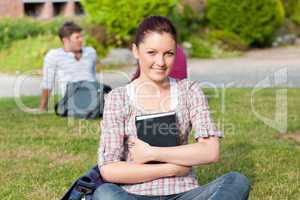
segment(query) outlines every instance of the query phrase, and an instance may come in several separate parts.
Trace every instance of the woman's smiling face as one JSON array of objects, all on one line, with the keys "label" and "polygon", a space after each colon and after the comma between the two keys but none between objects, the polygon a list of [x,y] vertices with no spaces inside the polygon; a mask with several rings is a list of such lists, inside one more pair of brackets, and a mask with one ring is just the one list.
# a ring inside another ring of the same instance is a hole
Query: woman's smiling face
[{"label": "woman's smiling face", "polygon": [[135,57],[138,61],[141,72],[141,78],[147,80],[158,82],[164,82],[170,73],[175,59],[176,49],[176,42],[171,34],[164,32],[160,33],[154,32],[145,33],[145,36],[142,42],[137,46],[133,43],[133,53]]}]

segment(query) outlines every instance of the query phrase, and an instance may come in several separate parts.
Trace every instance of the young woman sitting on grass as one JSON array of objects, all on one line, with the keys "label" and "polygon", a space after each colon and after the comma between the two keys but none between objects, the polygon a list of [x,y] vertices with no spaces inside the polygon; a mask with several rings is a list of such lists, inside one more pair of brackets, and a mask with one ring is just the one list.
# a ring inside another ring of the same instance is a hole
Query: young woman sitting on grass
[{"label": "young woman sitting on grass", "polygon": [[[248,198],[250,188],[248,179],[243,175],[237,172],[230,172],[205,185],[199,186],[196,175],[192,169],[193,166],[205,165],[217,162],[219,158],[219,138],[224,134],[217,130],[211,118],[207,102],[199,83],[185,79],[177,80],[169,77],[176,54],[176,31],[173,25],[167,18],[159,16],[152,16],[145,19],[138,27],[133,48],[133,53],[138,62],[140,74],[137,78],[125,86],[114,89],[107,97],[105,105],[101,131],[101,137],[98,155],[98,163],[102,177],[108,182],[100,186],[95,192],[93,198],[95,200],[144,200],[149,199],[208,200],[243,200]],[[176,114],[176,128],[178,129],[180,146],[164,147],[151,146],[147,143],[137,138],[136,116],[154,113],[165,113],[173,110]],[[188,140],[191,129],[195,130],[195,143],[188,144]],[[149,163],[156,161],[160,163]]]}]

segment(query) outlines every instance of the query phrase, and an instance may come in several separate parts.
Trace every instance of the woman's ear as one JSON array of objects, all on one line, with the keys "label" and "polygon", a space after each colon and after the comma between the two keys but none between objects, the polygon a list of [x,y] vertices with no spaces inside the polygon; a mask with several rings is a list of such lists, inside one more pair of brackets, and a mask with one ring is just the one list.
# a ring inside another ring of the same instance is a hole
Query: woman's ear
[{"label": "woman's ear", "polygon": [[139,59],[138,48],[134,42],[132,45],[132,52],[136,60],[137,59],[138,60]]}]

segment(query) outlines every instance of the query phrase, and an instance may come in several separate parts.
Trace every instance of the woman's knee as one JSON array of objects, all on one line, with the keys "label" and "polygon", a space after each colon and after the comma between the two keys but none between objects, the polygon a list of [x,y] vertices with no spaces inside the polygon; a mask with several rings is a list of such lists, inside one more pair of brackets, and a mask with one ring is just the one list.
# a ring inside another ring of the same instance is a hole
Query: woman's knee
[{"label": "woman's knee", "polygon": [[93,200],[103,200],[103,199],[107,200],[111,200],[116,199],[115,196],[116,193],[118,193],[118,191],[123,190],[118,185],[110,183],[104,183],[96,189],[93,195]]},{"label": "woman's knee", "polygon": [[248,193],[250,189],[250,182],[248,178],[242,174],[238,172],[231,172],[224,175],[226,176],[225,181],[228,185],[229,184],[233,185],[234,188],[239,189],[243,192]]}]

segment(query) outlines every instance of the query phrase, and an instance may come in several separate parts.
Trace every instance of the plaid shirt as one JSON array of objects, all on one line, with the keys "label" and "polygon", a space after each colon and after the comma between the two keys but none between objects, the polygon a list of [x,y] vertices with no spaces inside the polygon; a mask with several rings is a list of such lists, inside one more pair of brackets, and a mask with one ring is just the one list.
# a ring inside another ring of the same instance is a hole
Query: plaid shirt
[{"label": "plaid shirt", "polygon": [[[100,144],[98,152],[98,164],[99,168],[104,165],[110,163],[122,161],[129,161],[127,140],[128,136],[136,136],[135,116],[145,114],[142,110],[137,108],[132,102],[125,86],[115,89],[107,95],[105,105],[103,119],[101,123],[101,135]],[[175,109],[180,136],[181,144],[188,144],[188,138],[192,128],[195,130],[195,140],[199,137],[208,137],[213,135],[215,136],[222,137],[223,133],[217,130],[211,118],[206,98],[201,89],[199,83],[184,79],[186,80],[178,81],[176,85],[178,93],[177,98],[177,105]],[[167,177],[141,183],[133,184],[124,184],[120,186],[130,193],[141,195],[161,195],[159,196],[181,193],[198,187],[197,177],[192,169],[189,174],[183,177]]]}]

